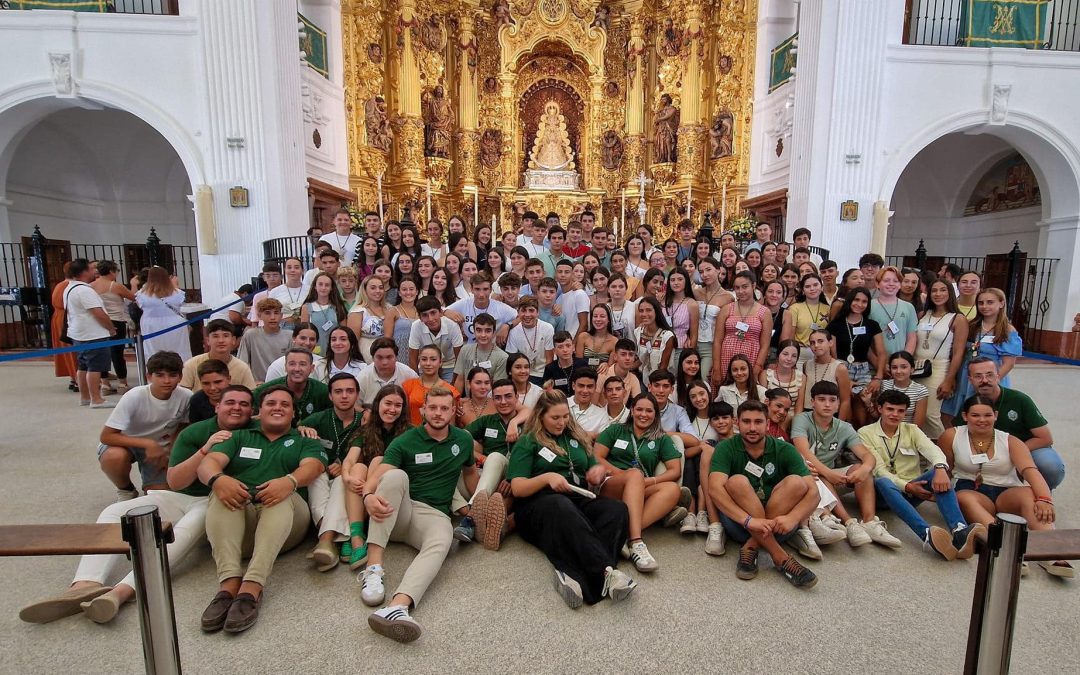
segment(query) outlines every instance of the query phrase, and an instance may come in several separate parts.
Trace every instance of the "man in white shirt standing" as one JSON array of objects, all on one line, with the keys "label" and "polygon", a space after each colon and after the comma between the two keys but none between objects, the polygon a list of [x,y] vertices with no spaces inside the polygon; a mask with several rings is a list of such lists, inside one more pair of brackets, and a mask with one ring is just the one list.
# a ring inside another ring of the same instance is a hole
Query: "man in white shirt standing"
[{"label": "man in white shirt standing", "polygon": [[573,285],[573,272],[574,262],[564,259],[556,263],[556,280],[559,284],[562,293],[555,302],[562,308],[562,315],[565,320],[565,328],[575,339],[578,334],[587,330],[589,322],[590,300],[585,291],[578,289],[570,290]]},{"label": "man in white shirt standing", "polygon": [[476,342],[472,323],[477,315],[484,313],[491,315],[497,322],[496,339],[504,344],[510,326],[517,317],[516,311],[508,305],[500,301],[491,299],[492,285],[493,281],[487,270],[476,274],[471,280],[472,297],[463,298],[450,305],[444,315],[460,325],[466,341],[470,343]]},{"label": "man in white shirt standing", "polygon": [[[70,280],[63,296],[69,338],[75,346],[107,341],[117,333],[106,312],[101,297],[88,283],[94,279],[95,271],[86,258],[72,260],[69,268]],[[111,366],[110,347],[87,349],[77,353],[77,378],[80,394],[80,406],[88,406],[92,408],[113,408],[115,403],[105,400],[100,393],[101,374],[108,372]]]},{"label": "man in white shirt standing", "polygon": [[415,370],[397,361],[398,347],[392,338],[382,337],[375,340],[371,345],[370,352],[372,363],[364,368],[357,377],[359,388],[359,400],[367,402],[373,401],[379,390],[384,386],[391,384],[401,385],[406,380],[419,377]]},{"label": "man in white shirt standing", "polygon": [[351,217],[348,211],[340,208],[335,214],[333,220],[334,231],[323,235],[319,240],[328,242],[335,251],[339,254],[346,265],[352,265],[358,247],[361,241],[360,237],[353,233],[351,229],[352,225]]},{"label": "man in white shirt standing", "polygon": [[574,394],[568,402],[571,415],[581,428],[586,431],[593,440],[608,424],[608,415],[604,408],[598,406],[593,403],[598,376],[596,370],[592,366],[575,369],[571,377],[571,383]]}]

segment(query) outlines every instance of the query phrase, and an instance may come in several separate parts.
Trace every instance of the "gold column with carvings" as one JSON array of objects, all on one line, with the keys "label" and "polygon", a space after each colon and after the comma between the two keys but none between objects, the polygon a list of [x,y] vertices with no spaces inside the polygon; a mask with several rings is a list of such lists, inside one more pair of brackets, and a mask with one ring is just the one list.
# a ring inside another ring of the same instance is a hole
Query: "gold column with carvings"
[{"label": "gold column with carvings", "polygon": [[464,194],[479,188],[479,142],[478,109],[477,50],[476,20],[479,7],[479,0],[462,0],[460,13],[458,17],[459,29],[457,44],[459,59],[457,100],[458,124],[456,156],[459,182]]},{"label": "gold column with carvings", "polygon": [[420,72],[414,49],[412,28],[417,19],[416,12],[416,0],[400,0],[396,29],[397,51],[397,90],[394,100],[396,116],[394,122],[396,134],[392,184],[395,189],[422,184],[425,180],[422,173],[424,162],[424,127],[421,115],[421,97]]},{"label": "gold column with carvings", "polygon": [[705,41],[702,20],[702,8],[699,0],[694,0],[686,5],[686,27],[685,38],[689,44],[689,52],[682,78],[680,127],[678,131],[678,175],[680,184],[698,186],[703,176],[705,129],[703,125],[703,102],[704,94],[702,84],[703,77]]}]

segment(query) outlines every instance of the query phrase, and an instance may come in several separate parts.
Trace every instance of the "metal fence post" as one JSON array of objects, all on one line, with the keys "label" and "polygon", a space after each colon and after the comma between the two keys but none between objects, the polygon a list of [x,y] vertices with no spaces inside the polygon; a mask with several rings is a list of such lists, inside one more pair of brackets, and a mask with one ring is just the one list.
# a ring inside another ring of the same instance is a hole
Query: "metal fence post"
[{"label": "metal fence post", "polygon": [[925,271],[925,269],[927,258],[927,252],[924,244],[924,240],[920,238],[919,244],[915,252],[915,266],[917,269]]},{"label": "metal fence post", "polygon": [[998,519],[989,529],[988,541],[980,554],[971,615],[964,672],[968,675],[996,673],[1006,674],[1009,670],[1015,616],[1022,564],[1028,536],[1027,522],[1023,517],[999,512]]},{"label": "metal fence post", "polygon": [[146,505],[129,510],[121,519],[123,539],[130,545],[140,618],[145,666],[147,674],[180,674],[181,668],[172,594],[169,563],[166,546],[167,542],[163,534],[157,505]]},{"label": "metal fence post", "polygon": [[153,227],[151,227],[149,236],[148,236],[145,244],[148,254],[149,262],[150,266],[158,266],[160,258],[160,247],[161,241]]},{"label": "metal fence post", "polygon": [[1020,258],[1022,253],[1019,246],[1019,242],[1015,241],[1013,246],[1008,255],[1007,281],[1005,291],[1008,311],[1011,317],[1016,311],[1016,296],[1018,288],[1017,278],[1017,274],[1020,270]]},{"label": "metal fence post", "polygon": [[38,304],[42,318],[42,325],[45,337],[44,346],[48,347],[52,346],[51,319],[53,312],[52,304],[47,295],[48,284],[45,253],[47,240],[41,231],[38,225],[35,225],[33,233],[30,239],[31,243],[31,255],[30,266],[32,286],[37,290],[38,296],[35,300],[35,304]]},{"label": "metal fence post", "polygon": [[136,360],[137,378],[140,386],[147,384],[146,371],[146,364],[145,347],[143,337],[136,322],[134,329],[135,333],[134,340],[136,356]]}]

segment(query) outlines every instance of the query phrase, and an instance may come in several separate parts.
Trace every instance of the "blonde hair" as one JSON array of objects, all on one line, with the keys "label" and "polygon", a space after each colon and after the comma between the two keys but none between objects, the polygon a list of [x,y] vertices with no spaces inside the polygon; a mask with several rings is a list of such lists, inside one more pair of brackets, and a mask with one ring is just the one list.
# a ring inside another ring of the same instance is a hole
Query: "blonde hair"
[{"label": "blonde hair", "polygon": [[344,277],[351,277],[355,280],[358,276],[355,268],[351,266],[341,266],[337,271],[336,275],[339,280]]},{"label": "blonde hair", "polygon": [[880,283],[884,275],[890,272],[896,275],[898,281],[903,281],[903,275],[898,267],[891,265],[880,268],[875,277],[875,280]]},{"label": "blonde hair", "polygon": [[992,343],[1000,345],[1008,339],[1011,327],[1008,316],[1007,305],[1007,298],[1002,290],[993,287],[989,287],[980,290],[975,296],[976,316],[969,323],[969,334],[978,336],[983,319],[977,308],[979,296],[990,295],[1000,301],[1002,305],[995,320],[993,331],[994,338]]},{"label": "blonde hair", "polygon": [[[566,452],[547,431],[543,424],[543,417],[554,407],[558,405],[568,405],[566,396],[558,390],[550,390],[544,392],[539,399],[523,430],[522,434],[531,434],[539,446],[547,448],[559,455],[566,455]],[[573,415],[570,415],[564,432],[580,444],[589,456],[593,454],[591,445],[585,433],[574,419]]]},{"label": "blonde hair", "polygon": [[[372,306],[367,291],[367,285],[374,279],[385,285],[382,279],[372,274],[365,277],[360,284],[358,291],[358,299],[355,305],[366,308]],[[384,293],[383,300],[378,307],[384,308],[387,306],[385,300],[386,289],[384,287]]]},{"label": "blonde hair", "polygon": [[147,275],[147,280],[140,290],[146,295],[161,298],[170,296],[176,289],[168,273],[163,267],[158,266],[154,266],[149,268]]}]

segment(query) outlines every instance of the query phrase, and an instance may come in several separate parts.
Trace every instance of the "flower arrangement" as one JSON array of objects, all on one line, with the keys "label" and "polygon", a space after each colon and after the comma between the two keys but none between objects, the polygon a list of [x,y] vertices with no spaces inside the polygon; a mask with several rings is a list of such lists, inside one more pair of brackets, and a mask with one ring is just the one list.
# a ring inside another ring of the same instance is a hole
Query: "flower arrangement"
[{"label": "flower arrangement", "polygon": [[746,240],[754,238],[757,224],[757,221],[749,216],[743,215],[728,221],[726,225],[725,231],[733,234],[737,239]]},{"label": "flower arrangement", "polygon": [[346,204],[342,207],[348,211],[352,225],[351,226],[352,233],[362,236],[366,231],[364,223],[364,213],[356,209],[354,205],[350,204]]}]

